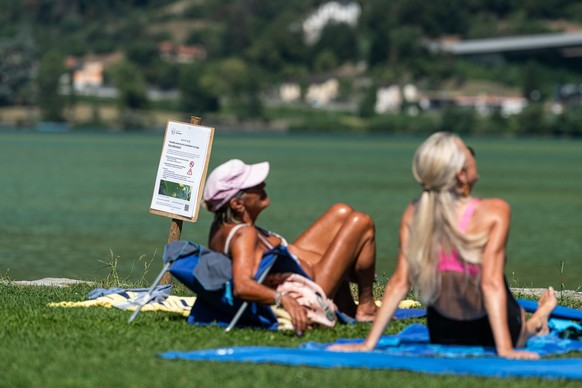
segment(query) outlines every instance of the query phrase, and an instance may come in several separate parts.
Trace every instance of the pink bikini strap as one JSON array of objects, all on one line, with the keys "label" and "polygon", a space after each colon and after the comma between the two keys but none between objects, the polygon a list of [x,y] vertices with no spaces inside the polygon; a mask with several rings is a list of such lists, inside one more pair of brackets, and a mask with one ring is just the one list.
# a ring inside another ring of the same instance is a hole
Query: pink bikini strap
[{"label": "pink bikini strap", "polygon": [[462,218],[459,226],[460,230],[464,233],[466,230],[468,226],[468,224],[476,208],[479,201],[479,199],[473,199],[468,205]]}]

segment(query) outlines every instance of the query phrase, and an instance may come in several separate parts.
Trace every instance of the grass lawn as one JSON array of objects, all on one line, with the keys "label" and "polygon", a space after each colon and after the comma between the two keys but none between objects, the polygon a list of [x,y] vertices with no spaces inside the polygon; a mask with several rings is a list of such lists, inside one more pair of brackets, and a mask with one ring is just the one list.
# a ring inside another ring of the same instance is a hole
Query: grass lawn
[{"label": "grass lawn", "polygon": [[[0,387],[154,387],[167,385],[197,387],[267,387],[271,386],[316,387],[364,387],[409,386],[413,387],[454,386],[496,387],[502,384],[514,387],[549,386],[579,386],[580,382],[531,379],[502,379],[428,375],[408,372],[358,369],[325,369],[268,365],[160,360],[156,355],[173,349],[181,351],[221,347],[249,345],[295,347],[306,341],[331,342],[342,337],[364,337],[369,329],[369,324],[343,325],[333,329],[321,329],[308,332],[300,338],[285,332],[270,332],[262,330],[236,329],[226,335],[219,327],[190,327],[180,315],[146,312],[141,313],[133,324],[127,324],[130,312],[99,307],[83,308],[51,308],[46,305],[51,302],[86,300],[86,294],[95,286],[79,285],[64,287],[19,286],[8,283],[0,283],[0,311],[2,355],[0,359]],[[423,319],[394,321],[387,331],[393,334],[412,322],[423,322]],[[173,294],[186,296],[188,291],[178,285]],[[572,301],[561,301],[566,305],[572,305]],[[581,357],[579,353],[571,356]]]}]

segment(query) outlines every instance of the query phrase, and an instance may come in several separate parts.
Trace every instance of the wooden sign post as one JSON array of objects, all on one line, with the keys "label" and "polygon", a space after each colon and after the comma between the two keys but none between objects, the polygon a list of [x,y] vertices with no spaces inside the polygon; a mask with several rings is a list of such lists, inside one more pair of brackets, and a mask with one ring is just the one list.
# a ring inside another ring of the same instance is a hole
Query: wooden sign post
[{"label": "wooden sign post", "polygon": [[[183,221],[196,222],[201,201],[211,151],[214,132],[214,128],[200,126],[202,118],[193,116],[189,124],[175,121],[169,121],[165,133],[164,142],[149,213],[172,218],[167,243],[179,240],[181,236]],[[161,280],[161,284],[167,284],[171,282],[171,275],[168,271]]]}]

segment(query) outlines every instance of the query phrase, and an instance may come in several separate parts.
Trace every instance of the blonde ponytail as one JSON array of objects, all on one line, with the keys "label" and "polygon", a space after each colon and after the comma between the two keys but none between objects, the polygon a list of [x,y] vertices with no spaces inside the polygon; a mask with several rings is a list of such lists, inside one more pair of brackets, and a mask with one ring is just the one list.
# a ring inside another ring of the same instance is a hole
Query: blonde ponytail
[{"label": "blonde ponytail", "polygon": [[456,143],[457,136],[444,132],[438,132],[429,137],[416,151],[413,163],[413,174],[424,190],[417,201],[413,220],[411,226],[407,260],[409,265],[410,280],[422,301],[428,304],[433,303],[438,296],[440,285],[437,273],[441,252],[449,253],[454,250],[458,252],[461,260],[467,263],[480,264],[482,250],[487,238],[486,234],[472,235],[464,234],[459,230],[456,209],[461,199],[457,191],[457,172],[461,170],[465,163],[465,156]]}]

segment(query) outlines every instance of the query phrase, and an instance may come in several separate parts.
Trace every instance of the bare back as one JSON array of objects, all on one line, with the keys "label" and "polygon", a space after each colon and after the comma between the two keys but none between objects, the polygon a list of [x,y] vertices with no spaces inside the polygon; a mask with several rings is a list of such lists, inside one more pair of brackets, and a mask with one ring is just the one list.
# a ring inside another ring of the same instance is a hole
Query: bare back
[{"label": "bare back", "polygon": [[[460,271],[440,271],[441,278],[439,295],[433,305],[442,315],[452,319],[464,320],[481,318],[487,314],[482,288],[482,282],[494,278],[498,280],[503,278],[505,247],[507,241],[510,215],[509,205],[501,199],[483,199],[478,201],[463,231],[468,234],[480,234],[485,233],[489,238],[484,248],[481,263],[478,267],[478,275]],[[468,201],[459,205],[456,210],[458,226],[466,214],[469,203]],[[403,220],[410,227],[413,217],[414,211],[406,211]],[[409,243],[403,240],[404,247]]]}]

